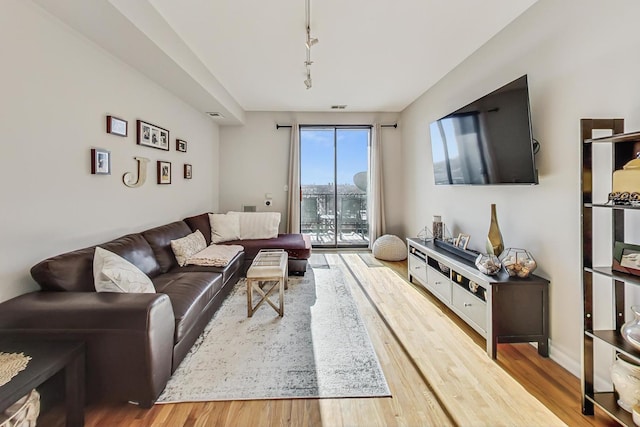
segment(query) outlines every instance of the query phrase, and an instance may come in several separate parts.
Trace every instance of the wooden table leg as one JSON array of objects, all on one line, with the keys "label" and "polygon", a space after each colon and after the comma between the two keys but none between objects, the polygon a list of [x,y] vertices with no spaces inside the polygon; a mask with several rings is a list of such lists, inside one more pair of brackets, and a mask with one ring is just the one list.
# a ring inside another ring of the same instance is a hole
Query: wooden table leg
[{"label": "wooden table leg", "polygon": [[253,293],[252,285],[252,281],[251,279],[247,279],[247,301],[248,317],[252,317],[253,312],[252,299],[252,291]]},{"label": "wooden table leg", "polygon": [[84,352],[73,359],[65,368],[66,414],[66,425],[69,427],[79,427],[84,426],[85,385],[85,359]]}]

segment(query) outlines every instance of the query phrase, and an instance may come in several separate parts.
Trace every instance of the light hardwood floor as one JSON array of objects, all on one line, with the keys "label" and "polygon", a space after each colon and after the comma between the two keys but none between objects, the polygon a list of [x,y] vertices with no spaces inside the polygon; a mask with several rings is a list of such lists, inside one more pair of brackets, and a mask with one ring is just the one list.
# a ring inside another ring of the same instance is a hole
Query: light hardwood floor
[{"label": "light hardwood floor", "polygon": [[[362,316],[392,392],[392,398],[267,400],[193,403],[156,405],[148,411],[129,404],[89,405],[86,414],[86,426],[437,426],[460,425],[506,425],[501,419],[481,419],[491,413],[464,400],[473,397],[474,386],[450,383],[447,378],[457,367],[447,363],[447,356],[461,352],[460,340],[468,347],[469,361],[484,351],[485,341],[441,303],[420,287],[406,281],[406,262],[392,263],[383,262],[385,267],[368,267],[357,253],[342,252],[325,254],[330,267],[342,269]],[[605,415],[597,413],[595,417],[584,417],[580,411],[579,380],[549,359],[541,358],[532,346],[525,344],[500,344],[497,362],[492,362],[484,355],[478,360],[488,368],[506,372],[568,426],[617,425]],[[43,416],[41,425],[65,425],[54,411]],[[457,398],[446,401],[447,393],[455,386],[463,386]],[[420,352],[420,345],[439,345],[437,353]],[[549,419],[542,414],[532,425],[550,425]],[[420,322],[429,315],[433,320],[431,329],[423,327]],[[460,381],[476,382],[472,369]],[[510,378],[503,384],[496,383],[496,387],[514,387]],[[461,332],[463,340],[452,339]],[[434,353],[441,356],[434,364]]]}]

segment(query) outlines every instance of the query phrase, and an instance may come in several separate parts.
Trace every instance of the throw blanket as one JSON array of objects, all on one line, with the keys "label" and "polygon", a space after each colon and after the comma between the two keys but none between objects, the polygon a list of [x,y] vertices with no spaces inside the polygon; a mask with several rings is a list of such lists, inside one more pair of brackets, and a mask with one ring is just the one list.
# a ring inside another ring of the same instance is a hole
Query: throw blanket
[{"label": "throw blanket", "polygon": [[241,251],[245,248],[239,245],[220,245],[212,244],[203,250],[193,255],[186,260],[186,265],[193,265],[223,267],[227,266],[230,261]]}]

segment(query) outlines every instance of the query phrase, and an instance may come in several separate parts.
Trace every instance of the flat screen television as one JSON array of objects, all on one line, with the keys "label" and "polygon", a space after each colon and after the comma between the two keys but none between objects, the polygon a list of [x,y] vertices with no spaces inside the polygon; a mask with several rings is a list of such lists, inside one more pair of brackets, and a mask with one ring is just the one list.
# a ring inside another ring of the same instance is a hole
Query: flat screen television
[{"label": "flat screen television", "polygon": [[439,185],[451,185],[538,184],[538,180],[531,126],[527,78],[525,75],[477,100],[430,124],[430,131],[435,182]]}]

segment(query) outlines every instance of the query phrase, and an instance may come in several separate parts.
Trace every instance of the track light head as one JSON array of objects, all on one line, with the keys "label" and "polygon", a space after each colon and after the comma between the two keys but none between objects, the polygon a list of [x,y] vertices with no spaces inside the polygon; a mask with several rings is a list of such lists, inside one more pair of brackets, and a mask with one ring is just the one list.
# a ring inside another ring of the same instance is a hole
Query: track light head
[{"label": "track light head", "polygon": [[306,42],[305,45],[307,49],[309,49],[313,46],[318,43],[319,40],[316,38],[311,38],[309,37]]},{"label": "track light head", "polygon": [[306,89],[310,89],[312,86],[312,81],[310,77],[310,75],[308,78],[304,80],[304,83],[306,87]]}]

